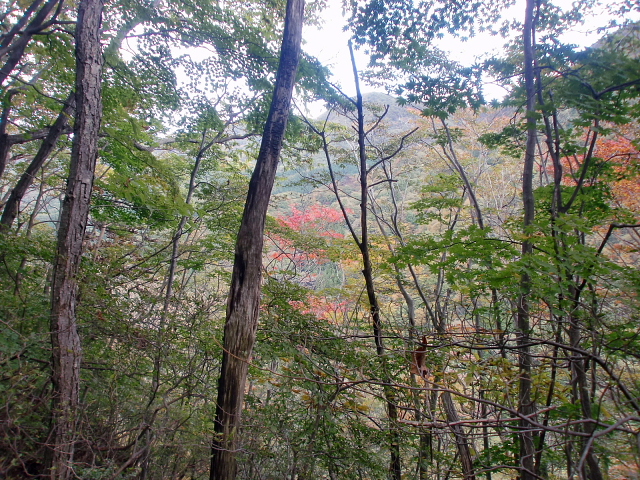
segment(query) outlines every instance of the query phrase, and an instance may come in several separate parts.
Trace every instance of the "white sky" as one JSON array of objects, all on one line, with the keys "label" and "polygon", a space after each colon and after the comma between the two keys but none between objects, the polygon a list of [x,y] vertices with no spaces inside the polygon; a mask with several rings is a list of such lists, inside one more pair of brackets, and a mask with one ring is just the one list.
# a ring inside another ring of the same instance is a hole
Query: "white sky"
[{"label": "white sky", "polygon": [[[303,34],[305,51],[317,58],[333,72],[335,82],[340,85],[343,91],[350,95],[355,95],[355,90],[347,42],[349,37],[348,33],[343,31],[345,20],[342,14],[341,0],[328,0],[326,9],[322,16],[324,21],[322,28],[305,27]],[[451,38],[444,38],[437,43],[440,49],[451,52],[452,58],[465,65],[471,65],[477,57],[499,50],[505,42],[503,38],[483,34],[464,42]],[[596,32],[597,27],[605,25],[610,18],[606,13],[604,6],[599,14],[588,18],[585,24],[570,34],[564,36],[559,40],[585,47],[594,43],[602,35]],[[486,84],[484,92],[488,99],[501,98],[505,92],[495,85]],[[524,15],[524,0],[518,0],[516,5],[509,10],[514,19]],[[365,68],[368,60],[363,52],[357,52],[356,61],[360,70]],[[571,0],[555,0],[556,5],[571,7]],[[309,106],[311,114],[319,113],[323,110],[320,105]],[[371,91],[376,89],[363,86],[363,92]]]}]

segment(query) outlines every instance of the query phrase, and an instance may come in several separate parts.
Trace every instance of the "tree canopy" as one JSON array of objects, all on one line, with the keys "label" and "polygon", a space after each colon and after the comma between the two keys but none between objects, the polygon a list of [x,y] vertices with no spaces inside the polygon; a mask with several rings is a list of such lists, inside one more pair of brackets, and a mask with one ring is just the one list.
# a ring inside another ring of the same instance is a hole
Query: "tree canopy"
[{"label": "tree canopy", "polygon": [[[527,0],[523,2],[360,0],[342,2],[353,76],[336,80],[328,67],[295,45],[303,29],[326,21],[327,1],[284,1],[7,0],[0,3],[0,477],[10,479],[377,479],[538,479],[623,480],[640,476],[640,102],[640,25],[629,20],[640,11],[632,2]],[[499,52],[467,65],[446,51],[442,38],[473,42],[489,32],[505,44]],[[596,42],[584,49],[563,41],[566,33],[592,16],[603,16]],[[489,78],[504,89],[504,97],[487,103],[483,86]],[[304,105],[323,101],[324,113],[311,119]],[[367,52],[369,64],[357,64],[358,52]],[[367,83],[387,92],[363,93]]]}]

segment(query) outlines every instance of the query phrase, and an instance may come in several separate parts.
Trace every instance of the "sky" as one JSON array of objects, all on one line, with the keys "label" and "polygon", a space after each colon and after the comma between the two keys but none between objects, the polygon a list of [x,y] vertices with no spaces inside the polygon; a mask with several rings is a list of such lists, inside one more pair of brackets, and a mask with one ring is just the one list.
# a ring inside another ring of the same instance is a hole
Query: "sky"
[{"label": "sky", "polygon": [[[343,31],[345,20],[342,14],[341,0],[327,0],[327,7],[322,16],[324,24],[319,28],[306,26],[303,33],[305,51],[319,59],[324,65],[328,66],[334,75],[335,83],[339,84],[344,92],[350,95],[356,94],[347,43],[350,35]],[[488,34],[484,34],[473,38],[469,41],[463,42],[450,37],[444,37],[437,45],[440,49],[450,52],[452,58],[465,65],[471,65],[477,57],[490,53],[499,51],[506,40]],[[587,18],[585,24],[577,28],[571,33],[562,36],[559,41],[576,44],[581,47],[592,45],[603,34],[597,33],[597,28],[607,23],[610,17],[606,13],[606,8],[602,7],[601,11]],[[506,92],[496,85],[486,83],[484,90],[485,97],[489,100],[502,98]],[[517,0],[516,5],[509,10],[509,14],[516,18],[524,15],[524,0]],[[366,65],[369,58],[360,50],[356,55],[357,66],[361,71]],[[571,0],[556,0],[554,3],[566,9],[571,6]],[[308,107],[311,114],[323,111],[319,103]],[[362,85],[362,92],[372,91],[376,89]],[[636,11],[636,21],[640,18]]]}]

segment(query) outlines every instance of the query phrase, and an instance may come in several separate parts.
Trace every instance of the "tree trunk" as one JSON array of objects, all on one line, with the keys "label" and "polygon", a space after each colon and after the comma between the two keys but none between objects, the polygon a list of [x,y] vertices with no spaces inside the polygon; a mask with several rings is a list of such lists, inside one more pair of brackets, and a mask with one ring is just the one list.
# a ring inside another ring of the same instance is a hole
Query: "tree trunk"
[{"label": "tree trunk", "polygon": [[376,349],[376,353],[380,360],[383,374],[383,388],[389,425],[389,451],[390,455],[389,472],[389,477],[394,480],[401,480],[402,476],[398,426],[398,409],[396,403],[396,396],[392,386],[385,355],[386,355],[380,313],[380,309],[375,290],[369,244],[368,215],[368,197],[369,193],[368,176],[368,168],[366,149],[366,135],[364,125],[364,113],[363,100],[359,84],[359,77],[355,61],[352,44],[349,43],[352,64],[356,89],[357,129],[358,137],[358,153],[360,176],[360,240],[356,241],[360,250],[363,266],[362,273],[364,277]]},{"label": "tree trunk", "polygon": [[2,100],[2,113],[0,116],[0,178],[2,178],[6,166],[10,148],[9,137],[6,131],[7,124],[9,119],[9,115],[11,110],[13,96],[19,91],[15,89],[11,89],[5,93],[4,97]]},{"label": "tree trunk", "polygon": [[268,118],[265,127],[260,150],[250,184],[241,224],[236,243],[235,256],[225,324],[222,366],[219,381],[210,476],[211,480],[235,480],[237,470],[236,455],[239,445],[239,428],[248,366],[255,340],[259,312],[264,223],[290,110],[291,99],[299,60],[304,12],[304,0],[288,0],[283,40],[274,93]]},{"label": "tree trunk", "polygon": [[53,376],[53,408],[52,437],[50,441],[49,475],[52,480],[66,480],[72,477],[76,415],[77,414],[81,355],[80,339],[78,334],[75,311],[77,296],[77,275],[82,253],[83,242],[88,216],[98,148],[97,142],[102,114],[101,89],[102,65],[103,61],[100,42],[100,31],[103,3],[99,0],[82,0],[79,6],[76,34],[76,112],[69,178],[59,222],[57,253],[54,266],[51,314]]},{"label": "tree trunk", "polygon": [[[570,358],[571,383],[577,391],[576,400],[580,405],[582,413],[583,419],[588,421],[581,426],[581,430],[591,436],[595,433],[596,428],[594,424],[588,420],[593,420],[592,404],[588,386],[587,373],[588,358],[585,359],[580,353],[573,351]],[[578,473],[581,479],[590,480],[603,480],[603,475],[599,465],[598,460],[594,454],[588,439],[583,437],[581,440],[582,451],[582,455],[586,461],[586,466],[580,461],[578,465],[580,469]],[[579,307],[579,295],[574,292],[574,301],[573,310],[569,316],[569,337],[570,345],[577,350],[582,346],[581,332],[582,328],[580,320],[576,314]]]},{"label": "tree trunk", "polygon": [[[4,52],[7,46],[11,44],[16,35],[23,29],[30,17],[39,7],[43,0],[35,0],[27,9],[22,16],[14,25],[11,30],[2,36],[2,40],[0,42],[0,56],[5,54],[1,52]],[[4,20],[8,12],[3,16],[3,22]]]},{"label": "tree trunk", "polygon": [[466,433],[460,422],[460,418],[457,411],[450,392],[444,391],[440,397],[447,420],[453,433],[462,468],[462,472],[465,480],[475,480],[475,475],[473,463],[473,458]]},{"label": "tree trunk", "polygon": [[[535,50],[534,41],[535,24],[534,20],[535,0],[527,0],[523,35],[524,43],[524,70],[525,90],[527,97],[526,111],[527,135],[523,174],[523,201],[524,213],[523,230],[525,238],[522,244],[522,257],[524,262],[534,249],[532,243],[529,238],[534,219],[533,170],[535,159],[535,151],[537,144],[537,135],[535,113],[535,101],[536,97],[534,63]],[[523,417],[530,417],[535,411],[532,399],[532,393],[530,344],[529,297],[531,290],[531,279],[524,266],[520,279],[520,295],[518,300],[516,324],[518,352],[519,384],[518,413]],[[520,429],[519,437],[520,447],[519,459],[520,469],[520,479],[525,480],[533,480],[535,468],[534,460],[535,456],[535,448],[530,424],[525,418],[521,418],[519,423]]]},{"label": "tree trunk", "polygon": [[[61,7],[60,0],[49,0],[40,10],[31,22],[18,38],[14,40],[9,44],[0,48],[0,58],[8,53],[8,57],[2,68],[0,68],[0,85],[2,85],[11,72],[22,58],[27,45],[33,36],[39,32],[49,24],[44,22],[57,4],[59,9],[53,15],[52,22],[58,14]],[[24,19],[27,15],[34,7],[30,7],[25,14]]]},{"label": "tree trunk", "polygon": [[31,185],[37,173],[42,167],[44,163],[55,147],[60,137],[68,129],[68,118],[75,110],[75,95],[71,94],[67,100],[63,109],[54,123],[50,128],[38,151],[14,188],[13,188],[5,206],[0,221],[0,231],[7,230],[10,228],[18,213],[20,204],[22,199]]}]

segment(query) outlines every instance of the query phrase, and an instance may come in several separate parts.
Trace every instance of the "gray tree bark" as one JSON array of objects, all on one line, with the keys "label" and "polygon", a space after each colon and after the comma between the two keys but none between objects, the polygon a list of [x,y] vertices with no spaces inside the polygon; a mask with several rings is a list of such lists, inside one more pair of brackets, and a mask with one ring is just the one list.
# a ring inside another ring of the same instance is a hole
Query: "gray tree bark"
[{"label": "gray tree bark", "polygon": [[265,219],[287,123],[300,54],[304,8],[304,0],[288,0],[283,40],[272,103],[264,131],[260,150],[250,184],[236,245],[233,271],[225,324],[222,366],[219,380],[210,476],[210,480],[231,480],[236,478],[237,467],[236,456],[239,446],[239,430],[248,366],[255,341],[259,312],[261,285],[263,238]]},{"label": "gray tree bark", "polygon": [[103,4],[101,0],[82,0],[79,6],[76,33],[76,112],[69,178],[59,222],[57,254],[55,259],[52,290],[51,318],[53,374],[53,408],[52,429],[49,447],[48,475],[53,480],[66,480],[72,477],[75,431],[79,394],[81,348],[76,321],[77,279],[89,209],[98,149],[98,136],[102,115],[101,84],[103,59],[100,42],[100,32]]}]

